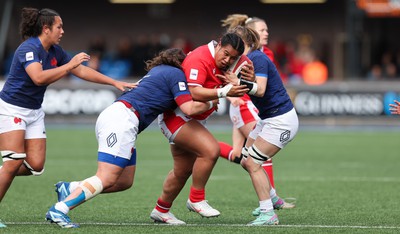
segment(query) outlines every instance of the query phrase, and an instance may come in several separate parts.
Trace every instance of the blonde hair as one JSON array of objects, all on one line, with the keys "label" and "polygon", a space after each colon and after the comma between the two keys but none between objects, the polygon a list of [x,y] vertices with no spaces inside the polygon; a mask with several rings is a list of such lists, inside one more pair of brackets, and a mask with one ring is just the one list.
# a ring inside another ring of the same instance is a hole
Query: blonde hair
[{"label": "blonde hair", "polygon": [[230,14],[232,15],[228,15],[226,19],[222,20],[221,19],[222,25],[222,27],[227,27],[227,31],[228,30],[232,29],[238,26],[244,26],[248,27],[252,29],[255,29],[255,23],[258,22],[262,22],[266,23],[265,20],[262,19],[257,17],[249,17],[248,15],[244,14]]},{"label": "blonde hair", "polygon": [[261,47],[259,34],[258,33],[255,29],[255,27],[254,23],[259,21],[263,21],[263,20],[255,17],[251,18],[244,14],[231,14],[225,19],[220,21],[222,22],[222,27],[226,27],[228,32],[234,32],[239,34],[242,38],[242,39],[245,43],[247,45],[251,48],[251,51],[258,49]]},{"label": "blonde hair", "polygon": [[250,51],[256,50],[260,48],[261,47],[259,35],[254,29],[244,26],[240,26],[240,25],[233,28],[228,29],[228,32],[235,33],[239,35],[242,39],[245,44],[250,47]]}]

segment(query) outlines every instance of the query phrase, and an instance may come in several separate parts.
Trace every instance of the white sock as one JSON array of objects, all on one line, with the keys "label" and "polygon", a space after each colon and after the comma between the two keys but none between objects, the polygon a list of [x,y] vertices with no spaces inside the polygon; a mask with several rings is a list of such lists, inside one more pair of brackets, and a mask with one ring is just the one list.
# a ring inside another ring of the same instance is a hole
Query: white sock
[{"label": "white sock", "polygon": [[271,187],[270,194],[270,198],[272,199],[276,197],[277,196],[276,191],[273,187]]},{"label": "white sock", "polygon": [[55,209],[58,209],[56,210],[60,211],[65,214],[67,214],[69,211],[69,207],[63,202],[58,202],[57,204],[56,202]]},{"label": "white sock", "polygon": [[80,182],[74,181],[72,182],[70,182],[69,191],[71,193],[76,190],[77,187],[79,186]]},{"label": "white sock", "polygon": [[264,213],[265,212],[273,211],[273,205],[271,199],[266,199],[268,200],[259,201],[260,207],[260,212]]}]

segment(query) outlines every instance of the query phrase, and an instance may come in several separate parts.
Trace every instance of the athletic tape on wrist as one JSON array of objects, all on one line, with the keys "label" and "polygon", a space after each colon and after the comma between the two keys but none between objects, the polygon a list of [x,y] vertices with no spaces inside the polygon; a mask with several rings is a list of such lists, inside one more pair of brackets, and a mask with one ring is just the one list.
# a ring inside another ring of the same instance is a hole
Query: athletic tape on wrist
[{"label": "athletic tape on wrist", "polygon": [[208,102],[209,106],[208,110],[212,109],[213,107],[213,101],[211,100]]},{"label": "athletic tape on wrist", "polygon": [[233,86],[232,84],[229,84],[221,88],[217,89],[217,94],[219,98],[224,97],[226,97],[228,93]]}]

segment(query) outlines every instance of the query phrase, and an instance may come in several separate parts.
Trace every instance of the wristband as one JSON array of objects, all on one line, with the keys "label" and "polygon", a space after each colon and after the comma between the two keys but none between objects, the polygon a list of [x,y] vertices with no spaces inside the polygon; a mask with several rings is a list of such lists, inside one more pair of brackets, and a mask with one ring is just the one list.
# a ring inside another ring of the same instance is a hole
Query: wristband
[{"label": "wristband", "polygon": [[241,79],[240,81],[240,85],[246,85],[249,90],[248,94],[253,95],[257,92],[257,90],[258,86],[256,82],[246,81],[248,80]]},{"label": "wristband", "polygon": [[221,88],[217,89],[217,94],[218,98],[226,97],[228,93],[233,86],[232,84],[229,84]]},{"label": "wristband", "polygon": [[252,89],[247,93],[251,95],[252,95],[256,94],[258,87],[257,83],[254,82],[253,85]]},{"label": "wristband", "polygon": [[208,110],[212,109],[213,107],[213,101],[211,100],[207,103],[209,103],[209,107]]}]

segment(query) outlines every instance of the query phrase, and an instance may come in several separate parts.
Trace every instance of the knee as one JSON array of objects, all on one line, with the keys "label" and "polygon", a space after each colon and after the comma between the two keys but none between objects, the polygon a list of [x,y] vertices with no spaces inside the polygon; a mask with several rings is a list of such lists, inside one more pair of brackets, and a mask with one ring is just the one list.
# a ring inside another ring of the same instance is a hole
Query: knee
[{"label": "knee", "polygon": [[180,181],[187,181],[187,179],[191,176],[192,172],[192,171],[191,167],[190,169],[174,170],[173,173],[175,178]]},{"label": "knee", "polygon": [[220,152],[220,148],[218,143],[215,144],[207,146],[209,147],[204,147],[203,154],[202,152],[203,157],[210,159],[214,161],[215,161],[219,158]]},{"label": "knee", "polygon": [[26,161],[24,159],[23,163],[28,170],[29,170],[31,174],[35,176],[39,176],[43,174],[45,169],[44,170],[44,165],[39,164],[37,165],[31,165]]},{"label": "knee", "polygon": [[131,188],[133,185],[133,180],[129,181],[128,180],[124,181],[121,183],[117,185],[119,189],[117,190],[122,191],[127,190]]}]

